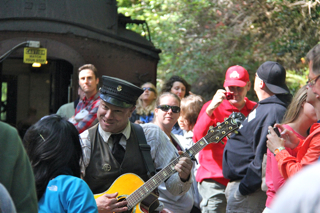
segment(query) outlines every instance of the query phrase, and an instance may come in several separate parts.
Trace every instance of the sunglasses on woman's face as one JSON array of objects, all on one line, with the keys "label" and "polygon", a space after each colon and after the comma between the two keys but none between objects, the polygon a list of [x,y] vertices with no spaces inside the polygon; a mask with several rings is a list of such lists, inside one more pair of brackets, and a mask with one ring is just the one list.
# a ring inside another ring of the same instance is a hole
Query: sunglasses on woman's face
[{"label": "sunglasses on woman's face", "polygon": [[168,112],[169,110],[170,109],[171,109],[173,113],[179,113],[180,111],[180,107],[176,106],[164,105],[160,105],[158,106],[157,107],[157,108],[162,110],[163,111]]},{"label": "sunglasses on woman's face", "polygon": [[156,92],[155,89],[154,89],[150,87],[144,87],[141,89],[146,90],[156,93],[154,92]]}]

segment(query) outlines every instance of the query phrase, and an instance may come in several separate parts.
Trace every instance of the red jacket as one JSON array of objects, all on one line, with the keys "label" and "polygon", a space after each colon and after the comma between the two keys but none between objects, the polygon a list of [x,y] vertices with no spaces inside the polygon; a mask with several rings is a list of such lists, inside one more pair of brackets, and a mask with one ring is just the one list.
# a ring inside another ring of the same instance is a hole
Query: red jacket
[{"label": "red jacket", "polygon": [[297,153],[296,157],[294,157],[287,152],[289,151],[284,150],[280,152],[276,155],[276,159],[278,162],[278,168],[282,176],[286,179],[294,174],[300,170],[303,166],[308,165],[314,162],[319,159],[320,153],[320,123],[316,123],[311,126],[311,127],[309,136],[303,141],[302,139],[300,142],[301,146],[299,146],[292,151],[294,151],[298,152]]},{"label": "red jacket", "polygon": [[[219,143],[212,143],[203,148],[203,149],[199,154],[199,160],[200,166],[197,171],[196,178],[196,182],[201,182],[205,179],[212,179],[226,186],[229,180],[224,178],[222,172],[222,161],[224,148],[228,138],[223,138],[222,141],[225,144]],[[206,136],[210,126],[215,126],[218,122],[222,123],[232,112],[239,112],[237,108],[231,105],[228,100],[223,100],[219,107],[215,109],[211,117],[206,114],[206,109],[212,101],[208,101],[202,108],[200,112],[196,123],[193,132],[194,132],[193,141],[195,142],[199,141],[202,137]],[[256,102],[251,101],[247,98],[245,98],[246,103],[244,107],[239,111],[247,116],[256,104]]]}]

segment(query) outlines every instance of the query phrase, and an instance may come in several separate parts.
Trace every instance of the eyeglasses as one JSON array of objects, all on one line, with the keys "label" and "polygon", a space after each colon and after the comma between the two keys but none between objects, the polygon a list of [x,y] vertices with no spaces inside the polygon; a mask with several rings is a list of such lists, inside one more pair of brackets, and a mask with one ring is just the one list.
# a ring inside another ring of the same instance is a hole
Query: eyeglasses
[{"label": "eyeglasses", "polygon": [[168,112],[169,110],[170,109],[171,109],[173,113],[179,113],[180,111],[180,107],[176,106],[164,105],[160,105],[158,106],[157,107],[157,108],[162,110],[163,111]]},{"label": "eyeglasses", "polygon": [[316,76],[316,77],[312,79],[308,79],[307,83],[306,81],[307,86],[311,87],[315,85],[316,81],[319,79],[320,75]]},{"label": "eyeglasses", "polygon": [[151,91],[155,93],[156,92],[155,89],[154,89],[150,87],[144,87],[141,89]]}]

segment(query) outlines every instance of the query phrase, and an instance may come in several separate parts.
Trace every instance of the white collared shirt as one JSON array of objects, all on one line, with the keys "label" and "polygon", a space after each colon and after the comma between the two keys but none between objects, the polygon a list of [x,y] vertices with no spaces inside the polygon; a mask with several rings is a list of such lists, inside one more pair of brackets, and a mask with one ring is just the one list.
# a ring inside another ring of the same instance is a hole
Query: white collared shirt
[{"label": "white collared shirt", "polygon": [[[120,145],[122,145],[125,150],[126,148],[126,140],[128,140],[130,136],[131,132],[131,125],[129,121],[128,124],[124,130],[120,132],[119,132],[116,134],[122,133],[123,135],[120,140]],[[114,144],[111,138],[109,137],[114,133],[106,132],[102,129],[100,125],[98,127],[98,130],[103,139],[106,144],[107,142],[111,151],[112,149]]]}]

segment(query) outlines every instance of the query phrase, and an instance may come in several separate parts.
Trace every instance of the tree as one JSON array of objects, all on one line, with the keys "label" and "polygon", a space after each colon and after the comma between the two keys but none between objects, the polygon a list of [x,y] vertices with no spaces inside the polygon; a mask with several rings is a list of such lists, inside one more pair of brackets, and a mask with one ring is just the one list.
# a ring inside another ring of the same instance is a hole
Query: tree
[{"label": "tree", "polygon": [[[295,82],[291,83],[290,78],[297,79],[304,83],[300,76],[306,73],[305,69],[306,65],[301,63],[301,59],[319,40],[320,12],[318,0],[314,1],[258,0],[259,1],[215,0],[155,0],[149,1],[139,0],[118,2],[120,12],[135,19],[142,19],[147,21],[152,35],[152,40],[156,47],[162,50],[158,67],[158,75],[159,83],[173,75],[180,75],[192,84],[192,92],[203,95],[206,99],[210,99],[217,89],[222,87],[225,72],[229,66],[238,64],[246,68],[249,72],[252,80],[255,72],[259,65],[268,60],[276,61],[282,64],[287,70],[291,70],[288,83],[293,92],[301,85]],[[145,34],[134,25],[133,30]],[[252,90],[248,97],[255,98]]]}]

